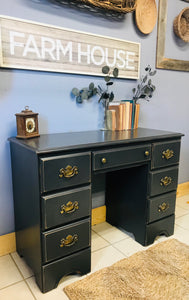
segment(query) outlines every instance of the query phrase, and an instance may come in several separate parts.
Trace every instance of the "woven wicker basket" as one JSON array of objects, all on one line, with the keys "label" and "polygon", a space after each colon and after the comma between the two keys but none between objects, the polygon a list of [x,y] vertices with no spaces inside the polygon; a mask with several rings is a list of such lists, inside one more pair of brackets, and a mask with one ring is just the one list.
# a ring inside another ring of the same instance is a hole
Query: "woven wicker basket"
[{"label": "woven wicker basket", "polygon": [[76,2],[82,2],[87,5],[91,5],[100,8],[105,9],[110,11],[114,11],[122,13],[128,13],[134,11],[136,7],[136,4],[137,0],[76,0]]},{"label": "woven wicker basket", "polygon": [[175,34],[183,40],[183,41],[188,42],[189,42],[189,7],[185,7],[180,13],[174,20],[173,27]]}]

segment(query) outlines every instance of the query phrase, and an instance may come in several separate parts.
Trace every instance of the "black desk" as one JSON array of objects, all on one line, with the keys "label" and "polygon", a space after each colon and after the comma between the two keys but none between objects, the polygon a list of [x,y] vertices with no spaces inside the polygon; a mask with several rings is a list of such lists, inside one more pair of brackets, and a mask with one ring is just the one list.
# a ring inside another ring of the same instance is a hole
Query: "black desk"
[{"label": "black desk", "polygon": [[156,130],[138,128],[137,130],[116,132],[106,131],[77,132],[46,135],[31,139],[25,140],[10,138],[12,166],[17,251],[26,261],[33,270],[38,284],[42,292],[46,292],[56,287],[62,276],[77,272],[84,274],[90,272],[91,260],[91,186],[95,187],[96,178],[103,174],[105,181],[105,188],[107,214],[106,218],[108,223],[133,233],[137,241],[143,245],[150,245],[158,235],[164,234],[168,236],[173,234],[174,228],[174,216],[178,173],[181,134]]}]

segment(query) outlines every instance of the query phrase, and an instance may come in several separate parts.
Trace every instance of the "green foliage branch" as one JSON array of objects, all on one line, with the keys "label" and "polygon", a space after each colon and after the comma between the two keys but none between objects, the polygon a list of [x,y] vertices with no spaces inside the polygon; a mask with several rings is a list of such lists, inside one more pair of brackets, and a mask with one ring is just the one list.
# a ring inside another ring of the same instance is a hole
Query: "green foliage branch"
[{"label": "green foliage branch", "polygon": [[154,92],[156,88],[155,85],[152,84],[152,82],[151,77],[149,80],[149,77],[153,76],[156,74],[156,70],[152,71],[151,66],[149,65],[147,65],[146,69],[145,67],[146,74],[142,76],[139,83],[136,88],[133,88],[133,99],[135,102],[136,104],[139,99],[143,99],[147,101],[149,101],[152,97]]},{"label": "green foliage branch", "polygon": [[109,102],[112,102],[114,98],[114,93],[111,91],[109,91],[109,87],[113,85],[113,81],[111,75],[116,79],[118,76],[119,72],[118,68],[114,68],[112,74],[111,74],[111,70],[110,70],[109,66],[106,66],[102,67],[102,73],[105,75],[104,78],[106,84],[104,89],[99,84],[96,88],[93,82],[90,83],[88,87],[83,88],[80,90],[77,88],[73,88],[71,92],[76,98],[76,102],[78,103],[82,103],[84,100],[88,100],[95,95],[99,95],[100,97],[98,101],[99,103],[102,102],[104,107],[108,108],[107,107],[109,106]]}]

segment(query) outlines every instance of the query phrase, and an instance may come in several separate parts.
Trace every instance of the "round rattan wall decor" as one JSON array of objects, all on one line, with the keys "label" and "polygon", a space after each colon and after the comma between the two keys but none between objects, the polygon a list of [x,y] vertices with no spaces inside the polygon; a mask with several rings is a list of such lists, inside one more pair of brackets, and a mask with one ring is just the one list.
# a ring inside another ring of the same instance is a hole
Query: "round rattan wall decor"
[{"label": "round rattan wall decor", "polygon": [[189,42],[189,7],[185,7],[180,13],[174,20],[173,25],[174,33],[184,41],[187,42]]},{"label": "round rattan wall decor", "polygon": [[153,29],[156,23],[157,19],[157,10],[156,1],[154,0],[137,0],[135,14],[136,23],[138,28],[141,32],[145,34],[149,34]]}]

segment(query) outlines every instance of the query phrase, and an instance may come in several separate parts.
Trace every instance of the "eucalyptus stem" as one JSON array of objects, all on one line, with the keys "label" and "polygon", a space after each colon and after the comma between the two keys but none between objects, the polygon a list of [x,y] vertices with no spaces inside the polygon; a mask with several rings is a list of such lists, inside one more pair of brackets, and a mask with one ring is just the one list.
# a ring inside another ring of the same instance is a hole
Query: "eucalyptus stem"
[{"label": "eucalyptus stem", "polygon": [[153,76],[156,74],[156,70],[152,71],[150,65],[148,65],[145,69],[146,73],[147,71],[146,75],[141,77],[140,82],[137,86],[138,87],[133,89],[134,96],[133,94],[133,99],[136,104],[139,99],[145,99],[143,100],[149,101],[149,98],[151,98],[153,94],[154,90],[155,92],[155,87],[152,83],[151,79],[148,80],[148,76]]}]

